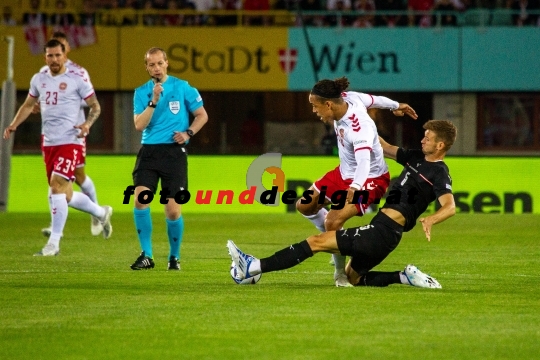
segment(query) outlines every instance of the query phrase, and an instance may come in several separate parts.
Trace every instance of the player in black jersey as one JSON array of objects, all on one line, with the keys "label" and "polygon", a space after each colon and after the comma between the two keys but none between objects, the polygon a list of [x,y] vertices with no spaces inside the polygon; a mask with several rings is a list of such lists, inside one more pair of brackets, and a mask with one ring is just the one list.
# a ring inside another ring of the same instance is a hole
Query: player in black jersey
[{"label": "player in black jersey", "polygon": [[385,157],[392,158],[405,167],[390,191],[385,204],[368,225],[342,230],[325,232],[288,247],[267,258],[258,259],[239,250],[230,239],[227,244],[230,254],[237,268],[237,273],[241,280],[258,274],[290,268],[319,252],[324,252],[352,256],[345,271],[351,284],[359,286],[377,286],[381,287],[399,283],[428,288],[441,288],[440,284],[432,277],[419,271],[414,265],[407,265],[404,271],[386,272],[370,271],[381,262],[398,246],[403,233],[411,230],[415,225],[417,220],[425,211],[429,203],[438,200],[440,207],[434,214],[420,218],[427,240],[431,241],[431,229],[433,225],[442,222],[455,214],[455,205],[452,193],[452,182],[448,168],[443,161],[446,154],[455,141],[457,129],[450,121],[440,120],[430,120],[424,124],[425,135],[421,142],[422,150],[406,150],[389,144],[380,138]]}]

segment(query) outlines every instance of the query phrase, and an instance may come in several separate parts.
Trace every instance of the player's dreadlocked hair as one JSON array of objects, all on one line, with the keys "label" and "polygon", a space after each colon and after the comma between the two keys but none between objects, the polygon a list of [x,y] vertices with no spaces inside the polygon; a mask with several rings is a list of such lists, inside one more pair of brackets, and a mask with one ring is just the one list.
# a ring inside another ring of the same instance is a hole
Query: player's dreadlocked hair
[{"label": "player's dreadlocked hair", "polygon": [[440,141],[445,144],[444,151],[448,151],[456,140],[457,133],[457,129],[454,124],[450,121],[446,120],[430,120],[423,125],[424,129],[433,131],[436,136],[436,141]]},{"label": "player's dreadlocked hair", "polygon": [[345,91],[349,87],[350,83],[346,77],[343,77],[333,80],[324,79],[317,82],[313,87],[310,94],[326,99],[333,99],[331,100],[341,101],[341,93]]}]

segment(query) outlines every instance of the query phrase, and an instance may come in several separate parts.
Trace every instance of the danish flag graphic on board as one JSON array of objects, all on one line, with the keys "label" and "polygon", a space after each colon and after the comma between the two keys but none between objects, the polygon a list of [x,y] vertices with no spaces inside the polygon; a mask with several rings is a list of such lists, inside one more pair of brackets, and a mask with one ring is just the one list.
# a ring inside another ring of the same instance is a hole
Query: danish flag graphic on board
[{"label": "danish flag graphic on board", "polygon": [[292,72],[294,69],[296,65],[297,61],[297,56],[298,52],[297,49],[283,48],[282,48],[278,50],[279,56],[279,60],[280,66],[283,71],[288,74]]}]

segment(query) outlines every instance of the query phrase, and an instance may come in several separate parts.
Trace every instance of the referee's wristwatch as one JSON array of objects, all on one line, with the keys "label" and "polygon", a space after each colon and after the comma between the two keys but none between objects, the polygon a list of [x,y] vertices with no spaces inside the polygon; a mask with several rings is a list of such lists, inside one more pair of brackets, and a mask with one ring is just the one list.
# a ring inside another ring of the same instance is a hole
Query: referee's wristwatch
[{"label": "referee's wristwatch", "polygon": [[191,138],[194,136],[194,132],[190,129],[187,129],[186,131],[187,135]]},{"label": "referee's wristwatch", "polygon": [[154,101],[149,101],[148,103],[148,107],[155,108],[156,108],[156,103],[152,102]]}]

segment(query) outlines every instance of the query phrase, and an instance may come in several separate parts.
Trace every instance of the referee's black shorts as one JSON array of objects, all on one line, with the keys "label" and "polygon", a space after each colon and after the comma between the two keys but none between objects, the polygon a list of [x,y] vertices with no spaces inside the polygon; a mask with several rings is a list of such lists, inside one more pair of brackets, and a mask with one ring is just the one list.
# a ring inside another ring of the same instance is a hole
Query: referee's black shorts
[{"label": "referee's black shorts", "polygon": [[342,255],[347,255],[351,256],[351,267],[360,275],[364,275],[384,260],[397,246],[401,239],[403,231],[403,227],[391,219],[386,214],[379,212],[368,225],[337,231],[336,236],[338,247]]},{"label": "referee's black shorts", "polygon": [[155,194],[157,190],[158,180],[161,180],[161,189],[165,189],[169,190],[169,194],[166,198],[174,198],[174,195],[180,190],[187,190],[187,151],[185,146],[176,144],[157,144],[155,145],[143,145],[138,153],[135,167],[132,174],[135,187],[140,186],[144,186],[150,189]]}]

